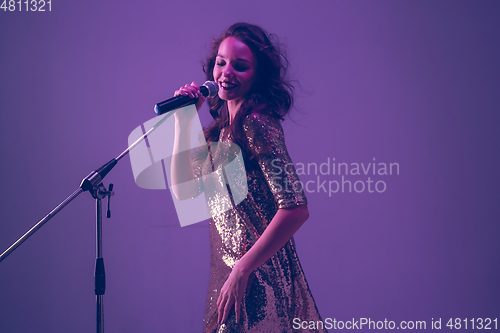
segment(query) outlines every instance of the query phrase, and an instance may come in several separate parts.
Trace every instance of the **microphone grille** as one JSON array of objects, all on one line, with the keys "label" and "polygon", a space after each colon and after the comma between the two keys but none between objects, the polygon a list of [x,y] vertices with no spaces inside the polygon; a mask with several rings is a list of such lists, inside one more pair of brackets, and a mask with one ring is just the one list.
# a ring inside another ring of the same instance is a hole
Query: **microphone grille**
[{"label": "microphone grille", "polygon": [[207,97],[213,97],[217,95],[219,88],[218,84],[216,82],[212,81],[207,81],[202,85],[206,87],[207,87],[209,93]]}]

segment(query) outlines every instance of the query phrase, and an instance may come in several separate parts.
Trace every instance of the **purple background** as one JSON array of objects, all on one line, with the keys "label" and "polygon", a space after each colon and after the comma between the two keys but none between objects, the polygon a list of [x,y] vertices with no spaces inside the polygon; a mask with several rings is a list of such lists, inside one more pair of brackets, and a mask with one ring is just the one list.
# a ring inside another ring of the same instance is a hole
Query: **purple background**
[{"label": "purple background", "polygon": [[[180,85],[205,78],[200,68],[211,38],[236,21],[249,21],[277,34],[288,47],[292,78],[299,80],[297,111],[284,124],[288,147],[294,162],[320,164],[333,157],[339,162],[369,163],[373,161],[400,164],[400,175],[377,177],[388,184],[385,193],[308,193],[311,217],[295,236],[301,260],[322,317],[346,321],[363,317],[375,320],[426,320],[442,318],[444,331],[447,318],[496,318],[500,315],[499,222],[499,110],[500,4],[495,1],[206,1],[196,3],[165,1],[53,1],[52,12],[0,12],[0,147],[2,188],[0,238],[0,253],[77,188],[83,177],[125,149],[129,132],[154,116],[152,105],[172,95]],[[107,332],[201,332],[209,268],[207,222],[180,228],[169,192],[141,189],[135,185],[128,156],[104,180],[115,184],[112,219],[104,221],[104,254],[108,284],[105,297],[105,323]],[[85,192],[0,264],[0,332],[95,332],[95,297],[93,293],[94,239],[94,200]],[[302,177],[304,181],[316,179],[311,175]]]}]

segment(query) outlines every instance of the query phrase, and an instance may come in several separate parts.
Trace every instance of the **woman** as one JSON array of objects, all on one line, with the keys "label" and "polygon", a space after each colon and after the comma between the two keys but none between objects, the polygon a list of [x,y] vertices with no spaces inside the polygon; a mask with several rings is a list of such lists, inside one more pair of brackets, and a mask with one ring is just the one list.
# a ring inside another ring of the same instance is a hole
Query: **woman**
[{"label": "woman", "polygon": [[[283,132],[280,122],[293,105],[292,87],[284,80],[286,60],[261,27],[244,23],[236,23],[213,42],[213,49],[204,69],[208,80],[217,82],[219,89],[218,96],[209,99],[210,111],[215,121],[203,131],[209,148],[199,154],[179,154],[189,148],[190,126],[194,114],[175,113],[176,127],[172,165],[172,179],[174,184],[184,184],[172,188],[176,197],[181,200],[194,197],[207,187],[209,176],[234,156],[234,147],[241,148],[246,176],[248,193],[240,203],[234,201],[238,188],[228,186],[229,199],[216,195],[209,196],[207,203],[212,213],[209,225],[211,245],[211,274],[204,321],[204,332],[292,332],[295,320],[316,322],[321,320],[295,250],[293,235],[308,218],[307,201],[286,149]],[[197,98],[196,108],[200,108],[205,99],[200,93],[198,85],[194,82],[181,88],[174,93]],[[229,210],[219,208],[228,204]],[[307,332],[325,331],[307,329]]]}]

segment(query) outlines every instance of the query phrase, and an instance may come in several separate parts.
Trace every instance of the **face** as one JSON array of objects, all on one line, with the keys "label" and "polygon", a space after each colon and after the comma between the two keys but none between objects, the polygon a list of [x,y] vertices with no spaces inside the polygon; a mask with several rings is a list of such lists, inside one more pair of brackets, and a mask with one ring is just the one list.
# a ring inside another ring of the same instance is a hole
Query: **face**
[{"label": "face", "polygon": [[254,57],[249,47],[239,40],[233,37],[228,37],[220,44],[213,72],[214,80],[219,84],[219,97],[224,100],[230,101],[232,100],[237,102],[242,100],[251,88],[255,78],[255,68],[256,66]]}]

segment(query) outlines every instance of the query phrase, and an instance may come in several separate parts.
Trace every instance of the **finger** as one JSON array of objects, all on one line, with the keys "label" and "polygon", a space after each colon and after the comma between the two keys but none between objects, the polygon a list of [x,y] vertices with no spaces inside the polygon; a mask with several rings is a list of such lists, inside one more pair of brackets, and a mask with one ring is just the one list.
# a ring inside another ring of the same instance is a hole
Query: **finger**
[{"label": "finger", "polygon": [[182,95],[188,96],[192,98],[198,97],[197,94],[198,90],[194,87],[191,85],[186,84],[185,86],[184,86],[179,89]]},{"label": "finger", "polygon": [[183,95],[183,96],[187,96],[189,95],[189,91],[185,89],[187,88],[186,87],[183,87],[179,88],[179,90],[176,90],[174,94],[174,96]]},{"label": "finger", "polygon": [[222,301],[223,301],[225,297],[225,294],[221,289],[221,293],[220,291],[217,301],[217,306],[219,306]]},{"label": "finger", "polygon": [[191,86],[195,88],[198,93],[200,91],[200,87],[194,80],[191,84]]},{"label": "finger", "polygon": [[233,302],[230,297],[230,299],[228,299],[224,307],[224,311],[221,322],[224,323],[226,322],[228,316],[233,304]]},{"label": "finger", "polygon": [[194,80],[191,84],[191,85],[195,90],[195,97],[202,97],[201,90],[200,92],[200,87]]},{"label": "finger", "polygon": [[186,93],[184,95],[188,96],[192,98],[196,97],[195,96],[195,91],[193,87],[189,85],[187,85],[183,87],[182,86],[181,90]]},{"label": "finger", "polygon": [[224,304],[222,297],[219,298],[220,302],[218,300],[218,323],[221,323],[222,321],[223,314]]},{"label": "finger", "polygon": [[223,308],[224,307],[220,306],[218,308],[218,315],[217,313],[218,320],[218,324],[221,324],[222,322],[223,312]]},{"label": "finger", "polygon": [[183,89],[182,91],[181,89],[181,94],[185,96],[190,96],[188,97],[193,98],[197,97],[196,94],[196,92],[189,90]]},{"label": "finger", "polygon": [[236,323],[238,324],[240,319],[241,305],[241,300],[237,300],[239,301],[236,301],[235,306],[235,311]]}]

